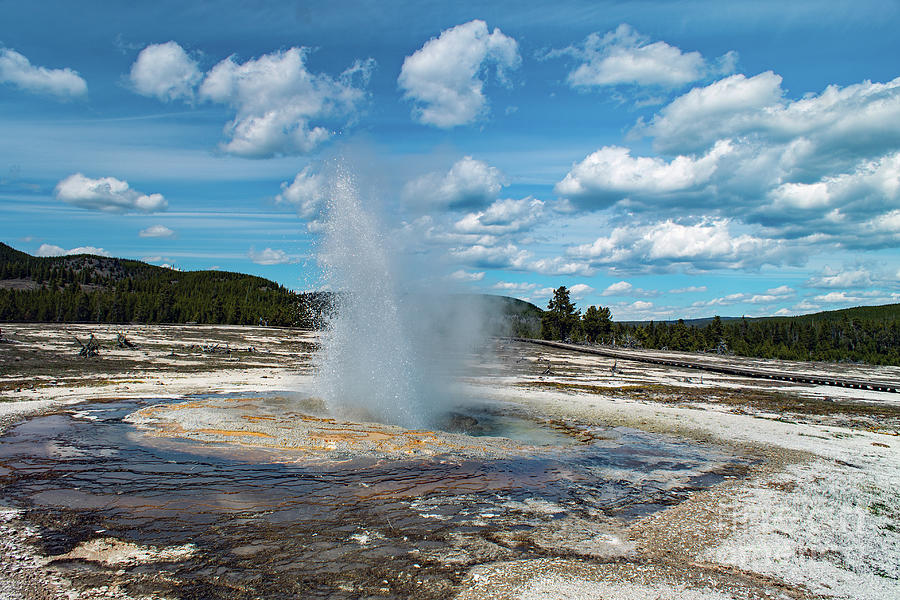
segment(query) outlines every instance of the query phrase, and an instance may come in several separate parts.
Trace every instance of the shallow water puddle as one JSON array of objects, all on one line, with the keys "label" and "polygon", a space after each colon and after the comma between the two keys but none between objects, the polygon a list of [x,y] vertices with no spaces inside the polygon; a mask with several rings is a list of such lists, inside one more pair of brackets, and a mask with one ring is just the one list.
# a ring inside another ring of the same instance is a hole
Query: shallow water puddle
[{"label": "shallow water puddle", "polygon": [[541,440],[545,449],[533,455],[477,460],[446,455],[404,460],[357,458],[330,462],[292,457],[289,452],[147,437],[121,418],[160,400],[88,404],[72,411],[32,418],[0,436],[0,501],[27,509],[27,518],[41,529],[42,553],[56,557],[93,538],[113,538],[160,548],[193,544],[198,552],[174,560],[113,566],[71,558],[53,563],[81,586],[106,585],[115,580],[131,593],[157,593],[179,598],[263,598],[445,597],[469,566],[485,561],[580,552],[576,543],[548,544],[570,529],[597,526],[590,552],[596,553],[599,538],[617,545],[616,523],[678,501],[689,492],[741,472],[747,461],[715,448],[629,430],[580,431],[550,426],[495,412],[474,413],[484,434],[521,433],[531,444]]}]

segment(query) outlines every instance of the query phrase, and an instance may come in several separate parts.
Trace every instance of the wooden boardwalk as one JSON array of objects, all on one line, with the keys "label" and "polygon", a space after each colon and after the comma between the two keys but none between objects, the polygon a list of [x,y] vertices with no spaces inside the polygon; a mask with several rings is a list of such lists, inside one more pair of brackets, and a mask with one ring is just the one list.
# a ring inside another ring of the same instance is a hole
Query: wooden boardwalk
[{"label": "wooden boardwalk", "polygon": [[720,364],[699,360],[692,360],[681,358],[671,358],[655,355],[647,355],[640,351],[587,346],[552,341],[527,338],[508,338],[512,340],[618,359],[683,368],[694,369],[753,378],[787,381],[801,383],[887,392],[900,393],[900,382],[869,381],[820,375],[810,375]]}]

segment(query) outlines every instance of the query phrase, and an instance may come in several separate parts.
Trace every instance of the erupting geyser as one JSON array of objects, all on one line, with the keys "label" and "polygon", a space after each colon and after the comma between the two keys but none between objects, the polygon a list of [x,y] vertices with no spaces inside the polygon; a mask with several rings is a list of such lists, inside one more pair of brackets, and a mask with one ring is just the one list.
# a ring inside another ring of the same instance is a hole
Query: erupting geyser
[{"label": "erupting geyser", "polygon": [[466,333],[480,330],[478,312],[473,307],[460,314],[460,309],[433,288],[436,277],[433,269],[425,274],[429,284],[426,295],[421,283],[423,272],[417,274],[400,260],[402,253],[389,236],[389,226],[379,218],[377,199],[361,193],[354,175],[343,165],[333,168],[330,193],[318,258],[328,288],[336,292],[336,310],[324,332],[321,349],[317,355],[317,391],[335,417],[356,420],[371,420],[414,428],[427,426],[447,402],[450,385],[446,357],[462,344],[471,345],[473,338]]}]

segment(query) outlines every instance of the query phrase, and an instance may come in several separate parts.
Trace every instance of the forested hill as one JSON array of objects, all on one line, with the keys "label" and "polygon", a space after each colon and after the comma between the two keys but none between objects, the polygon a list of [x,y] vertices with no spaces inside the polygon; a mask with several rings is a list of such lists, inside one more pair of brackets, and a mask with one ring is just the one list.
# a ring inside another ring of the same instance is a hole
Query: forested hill
[{"label": "forested hill", "polygon": [[772,321],[819,322],[829,322],[853,320],[862,321],[895,322],[900,321],[900,303],[875,306],[864,306],[813,313],[791,317],[762,317],[755,320]]},{"label": "forested hill", "polygon": [[31,256],[0,242],[0,321],[85,322],[120,323],[131,322],[154,323],[183,323],[187,322],[241,324],[258,324],[261,320],[272,325],[312,327],[330,299],[327,293],[295,293],[272,281],[256,276],[220,271],[179,271],[132,260],[85,255],[40,258]]},{"label": "forested hill", "polygon": [[[223,271],[179,271],[138,261],[82,254],[58,257],[34,257],[0,242],[0,322],[192,323],[257,325],[261,322],[271,325],[317,328],[334,303],[334,295],[328,292],[295,293],[272,281],[260,277]],[[474,295],[480,305],[489,311],[491,331],[500,335],[536,336],[539,330],[541,310],[532,304],[509,297]],[[434,299],[435,304],[448,307],[460,298],[443,297]]]},{"label": "forested hill", "polygon": [[852,308],[792,317],[740,318],[726,320],[718,316],[702,319],[654,322],[612,322],[610,308],[590,306],[583,313],[571,302],[568,290],[563,286],[556,289],[541,319],[541,338],[607,344],[622,347],[680,351],[725,353],[753,357],[822,361],[848,361],[900,365],[900,304]]},{"label": "forested hill", "polygon": [[859,361],[874,364],[887,364],[900,365],[900,303],[880,306],[858,307],[791,317],[741,318],[727,320],[716,318],[702,320],[703,325],[677,322],[616,323],[611,333],[618,343],[647,348],[692,351],[725,351],[747,356],[796,360]]},{"label": "forested hill", "polygon": [[[729,317],[723,316],[719,319],[724,323],[745,319],[751,321],[811,322],[816,321],[840,321],[844,319],[869,320],[887,320],[894,321],[900,319],[900,303],[875,306],[864,306],[826,311],[794,316],[748,317]],[[663,324],[673,325],[679,322],[690,327],[702,327],[714,322],[715,316],[701,318],[676,320],[656,321],[657,324]],[[649,324],[649,321],[622,321],[622,324],[643,326]]]}]

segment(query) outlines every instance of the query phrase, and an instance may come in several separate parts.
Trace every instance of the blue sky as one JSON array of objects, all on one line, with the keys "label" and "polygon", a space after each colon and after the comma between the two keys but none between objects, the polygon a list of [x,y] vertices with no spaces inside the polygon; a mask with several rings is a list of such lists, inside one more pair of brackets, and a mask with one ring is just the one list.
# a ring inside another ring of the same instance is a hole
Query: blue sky
[{"label": "blue sky", "polygon": [[191,269],[217,268],[258,274],[300,291],[320,284],[314,252],[328,190],[325,164],[341,153],[357,166],[372,202],[382,205],[384,235],[409,251],[430,256],[440,272],[463,289],[513,295],[545,306],[550,289],[566,284],[581,305],[610,305],[615,319],[791,314],[900,300],[900,5],[893,1],[759,2],[496,2],[491,4],[459,2],[155,2],[135,6],[103,2],[0,3],[0,240],[33,254],[51,255],[83,250]]}]

